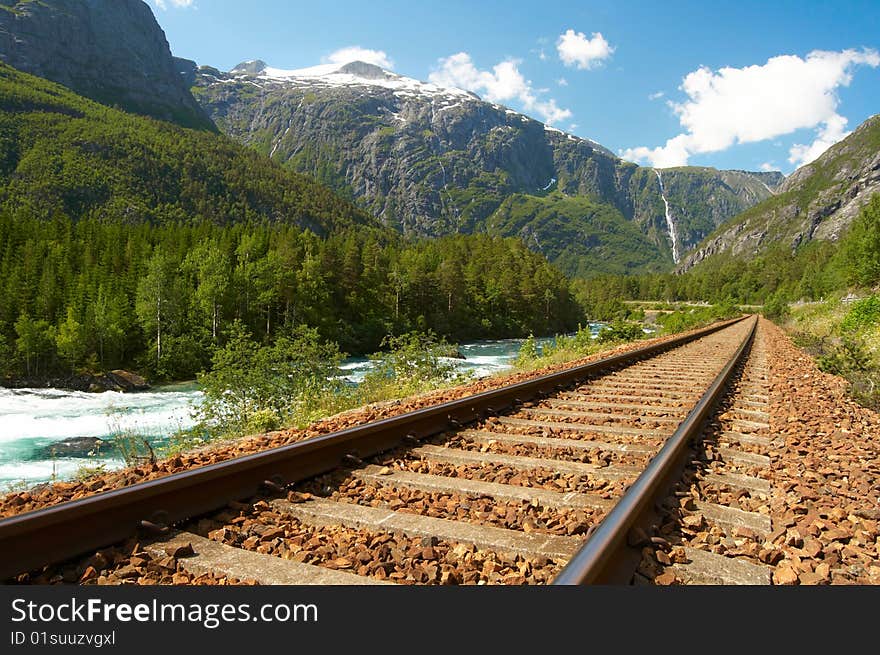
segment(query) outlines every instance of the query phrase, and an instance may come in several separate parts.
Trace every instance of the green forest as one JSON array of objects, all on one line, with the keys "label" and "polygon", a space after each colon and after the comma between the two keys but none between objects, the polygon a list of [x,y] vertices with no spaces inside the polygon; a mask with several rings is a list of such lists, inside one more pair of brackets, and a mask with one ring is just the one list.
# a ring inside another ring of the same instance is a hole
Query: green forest
[{"label": "green forest", "polygon": [[94,219],[75,221],[61,216],[49,221],[0,212],[0,327],[0,361],[6,374],[37,376],[54,372],[134,366],[154,378],[187,379],[207,366],[214,348],[223,344],[229,323],[240,320],[257,339],[268,342],[300,323],[316,328],[323,339],[334,341],[347,353],[371,352],[387,334],[430,329],[453,340],[512,337],[572,330],[583,317],[569,290],[568,279],[517,240],[478,236],[463,236],[411,243],[349,228],[324,238],[293,226],[243,223],[231,226],[175,224],[162,225],[109,223]]}]

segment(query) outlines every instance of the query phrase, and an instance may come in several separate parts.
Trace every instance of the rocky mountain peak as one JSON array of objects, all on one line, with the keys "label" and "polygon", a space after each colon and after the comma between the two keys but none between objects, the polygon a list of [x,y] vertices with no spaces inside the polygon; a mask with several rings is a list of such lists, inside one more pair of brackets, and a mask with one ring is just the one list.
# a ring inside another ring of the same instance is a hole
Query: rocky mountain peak
[{"label": "rocky mountain peak", "polygon": [[256,75],[262,72],[267,68],[267,64],[263,60],[255,59],[256,60],[251,60],[240,63],[231,69],[230,73],[235,74],[247,74]]},{"label": "rocky mountain peak", "polygon": [[349,74],[368,79],[392,79],[397,76],[387,71],[376,65],[360,61],[353,61],[342,66],[336,72],[344,74]]}]

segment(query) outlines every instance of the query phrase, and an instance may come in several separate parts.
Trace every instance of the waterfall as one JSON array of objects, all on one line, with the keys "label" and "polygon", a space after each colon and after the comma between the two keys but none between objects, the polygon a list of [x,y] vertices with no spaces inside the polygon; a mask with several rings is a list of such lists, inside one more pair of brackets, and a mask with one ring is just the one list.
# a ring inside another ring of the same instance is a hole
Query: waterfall
[{"label": "waterfall", "polygon": [[674,218],[670,210],[668,201],[665,195],[661,174],[659,170],[655,169],[655,172],[658,178],[661,194],[665,207],[665,217],[672,246],[672,254],[674,263],[678,264],[680,259],[680,255],[678,251],[678,240],[675,229]]}]

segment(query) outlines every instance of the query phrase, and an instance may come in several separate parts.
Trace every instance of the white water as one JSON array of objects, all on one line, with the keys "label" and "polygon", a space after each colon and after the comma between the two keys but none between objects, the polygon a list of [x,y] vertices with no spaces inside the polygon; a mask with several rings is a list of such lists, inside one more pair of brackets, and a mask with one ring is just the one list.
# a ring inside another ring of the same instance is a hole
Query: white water
[{"label": "white water", "polygon": [[669,204],[665,195],[661,174],[658,170],[654,169],[658,178],[661,194],[665,207],[665,217],[672,246],[672,255],[675,264],[679,263],[680,257],[678,250],[678,241],[675,229],[674,219],[669,207]]},{"label": "white water", "polygon": [[[163,446],[170,434],[193,425],[192,410],[200,404],[203,395],[193,383],[159,387],[147,392],[126,394],[114,392],[96,394],[54,389],[0,389],[0,494],[13,484],[35,484],[53,479],[70,479],[83,466],[105,465],[109,469],[121,466],[122,462],[107,444],[95,455],[88,455],[92,443],[88,442],[72,453],[52,455],[51,450],[69,439],[83,437],[107,439],[119,431],[131,429],[147,438],[153,446]],[[479,378],[509,368],[523,340],[509,339],[462,344],[459,349],[466,359],[449,359],[460,370]],[[343,376],[351,383],[358,384],[372,365],[367,358],[350,358],[341,367]],[[538,339],[539,346],[553,339]]]},{"label": "white water", "polygon": [[105,439],[122,430],[132,430],[158,445],[174,431],[192,426],[191,408],[200,401],[202,394],[194,385],[170,385],[149,392],[126,394],[116,392],[90,393],[53,389],[0,389],[0,494],[6,485],[23,481],[30,484],[55,478],[62,479],[72,477],[81,466],[103,464],[109,468],[121,465],[121,459],[107,451],[88,457],[89,445],[85,444],[73,454],[53,456],[51,449],[66,440],[85,437]]}]

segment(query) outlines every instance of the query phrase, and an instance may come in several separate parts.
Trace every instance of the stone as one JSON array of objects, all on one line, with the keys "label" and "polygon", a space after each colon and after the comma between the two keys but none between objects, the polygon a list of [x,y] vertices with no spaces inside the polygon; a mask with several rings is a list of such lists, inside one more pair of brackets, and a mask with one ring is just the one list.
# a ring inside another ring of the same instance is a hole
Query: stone
[{"label": "stone", "polygon": [[670,571],[665,571],[654,578],[654,583],[658,585],[664,586],[673,585],[676,581],[676,577],[674,573]]},{"label": "stone", "polygon": [[191,557],[195,555],[195,552],[191,543],[188,543],[184,545],[176,545],[170,546],[165,549],[166,554],[170,557],[179,558]]},{"label": "stone", "polygon": [[787,563],[784,562],[777,566],[773,573],[773,583],[779,585],[794,585],[798,583],[798,575],[792,567]]}]

